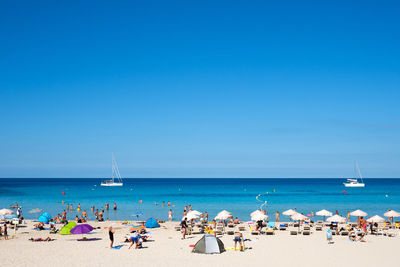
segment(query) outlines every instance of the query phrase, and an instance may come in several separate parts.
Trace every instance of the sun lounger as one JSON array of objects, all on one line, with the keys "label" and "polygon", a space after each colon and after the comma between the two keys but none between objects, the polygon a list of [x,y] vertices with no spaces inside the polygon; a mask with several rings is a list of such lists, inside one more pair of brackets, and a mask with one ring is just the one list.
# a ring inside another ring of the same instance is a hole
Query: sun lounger
[{"label": "sun lounger", "polygon": [[256,230],[254,230],[250,233],[253,235],[259,235],[259,232]]},{"label": "sun lounger", "polygon": [[274,235],[274,229],[272,228],[268,229],[265,231],[266,236],[267,235]]},{"label": "sun lounger", "polygon": [[317,231],[322,231],[322,226],[316,226],[315,229]]},{"label": "sun lounger", "polygon": [[287,229],[288,228],[284,225],[280,225],[279,230],[282,231],[286,231]]},{"label": "sun lounger", "polygon": [[290,233],[290,235],[297,235],[298,233],[298,231],[291,230]]},{"label": "sun lounger", "polygon": [[233,224],[228,224],[228,228],[234,228],[236,226]]},{"label": "sun lounger", "polygon": [[346,236],[350,233],[347,231],[343,231],[339,233],[343,236]]},{"label": "sun lounger", "polygon": [[234,235],[234,231],[232,230],[228,230],[227,233],[229,235]]},{"label": "sun lounger", "polygon": [[238,230],[241,231],[245,231],[245,226],[238,226]]},{"label": "sun lounger", "polygon": [[308,230],[305,230],[301,232],[303,233],[301,234],[305,235],[309,235],[312,233]]}]

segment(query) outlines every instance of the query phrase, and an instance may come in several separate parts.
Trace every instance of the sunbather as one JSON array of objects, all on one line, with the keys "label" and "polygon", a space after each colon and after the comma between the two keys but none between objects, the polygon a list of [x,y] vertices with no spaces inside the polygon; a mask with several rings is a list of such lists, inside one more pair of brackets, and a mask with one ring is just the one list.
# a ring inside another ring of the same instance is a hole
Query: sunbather
[{"label": "sunbather", "polygon": [[54,239],[52,239],[49,237],[45,238],[47,239],[37,238],[35,239],[33,238],[28,239],[33,242],[43,242],[54,241]]}]

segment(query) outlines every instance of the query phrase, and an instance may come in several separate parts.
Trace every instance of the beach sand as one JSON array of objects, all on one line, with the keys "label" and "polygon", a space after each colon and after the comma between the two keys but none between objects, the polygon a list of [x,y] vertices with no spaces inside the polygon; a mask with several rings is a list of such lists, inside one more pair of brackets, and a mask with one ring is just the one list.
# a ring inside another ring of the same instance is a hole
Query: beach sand
[{"label": "beach sand", "polygon": [[[275,236],[258,236],[250,235],[250,231],[244,232],[244,237],[252,240],[245,245],[252,248],[243,252],[237,251],[227,251],[221,254],[209,255],[192,253],[190,245],[195,244],[203,235],[192,235],[181,241],[181,234],[173,228],[178,222],[168,222],[161,224],[161,228],[149,229],[152,234],[149,242],[144,242],[144,249],[128,249],[130,243],[123,243],[124,237],[128,232],[128,227],[123,225],[119,222],[89,222],[93,227],[101,227],[84,236],[91,239],[95,238],[100,240],[90,241],[77,241],[81,236],[69,235],[49,234],[49,231],[39,231],[33,230],[33,221],[27,221],[26,227],[19,228],[15,237],[9,240],[0,240],[0,258],[1,266],[126,266],[251,266],[349,266],[399,266],[397,251],[400,243],[400,237],[372,236],[368,234],[366,243],[350,242],[346,236],[333,236],[334,244],[328,244],[325,237],[325,232],[314,232],[309,236],[291,236],[289,231],[276,231]],[[110,245],[107,228],[110,224],[116,230],[114,246],[123,245],[122,249],[109,249]],[[224,235],[221,239],[226,247],[233,247],[233,236]],[[27,239],[32,238],[43,238],[50,237],[57,240],[49,242],[32,242]],[[9,233],[13,236],[14,230],[10,229]]]}]

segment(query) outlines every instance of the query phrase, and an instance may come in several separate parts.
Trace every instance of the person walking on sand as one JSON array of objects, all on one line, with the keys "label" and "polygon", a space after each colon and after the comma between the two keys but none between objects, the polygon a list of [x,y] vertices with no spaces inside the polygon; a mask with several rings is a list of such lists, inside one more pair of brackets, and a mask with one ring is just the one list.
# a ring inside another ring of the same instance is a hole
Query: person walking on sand
[{"label": "person walking on sand", "polygon": [[181,227],[182,235],[183,235],[182,239],[185,239],[185,237],[187,233],[188,227],[187,223],[187,219],[186,216],[183,220],[182,222],[181,220]]},{"label": "person walking on sand", "polygon": [[114,239],[114,235],[115,231],[113,229],[111,225],[109,228],[109,233],[110,243],[111,241],[110,246],[111,249],[113,246]]},{"label": "person walking on sand", "polygon": [[173,215],[171,208],[168,213],[168,220],[171,221],[172,221]]},{"label": "person walking on sand", "polygon": [[7,240],[8,240],[8,233],[7,226],[5,223],[4,228],[4,232],[3,230],[4,234],[4,239]]}]

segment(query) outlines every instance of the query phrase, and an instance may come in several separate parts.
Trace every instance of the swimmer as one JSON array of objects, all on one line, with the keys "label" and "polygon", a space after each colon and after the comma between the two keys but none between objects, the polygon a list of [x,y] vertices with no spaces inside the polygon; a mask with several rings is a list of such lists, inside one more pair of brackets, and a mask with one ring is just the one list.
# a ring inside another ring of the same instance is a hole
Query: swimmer
[{"label": "swimmer", "polygon": [[115,202],[113,208],[115,210],[117,210],[117,204]]},{"label": "swimmer", "polygon": [[144,202],[141,200],[139,200],[139,203],[142,204]]}]

